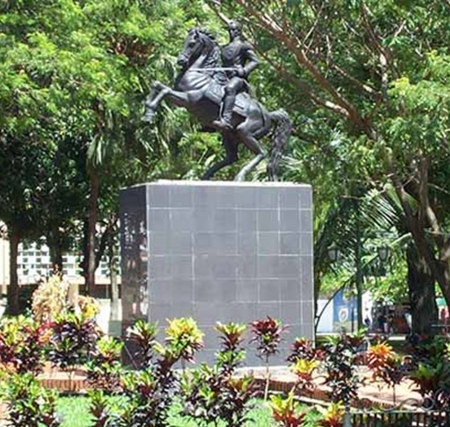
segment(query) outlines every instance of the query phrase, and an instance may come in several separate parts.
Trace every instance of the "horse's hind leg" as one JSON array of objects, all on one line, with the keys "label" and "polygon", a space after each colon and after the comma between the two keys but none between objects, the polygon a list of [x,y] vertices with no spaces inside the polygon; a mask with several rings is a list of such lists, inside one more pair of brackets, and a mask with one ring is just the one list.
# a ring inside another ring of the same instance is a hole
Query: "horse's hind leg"
[{"label": "horse's hind leg", "polygon": [[244,181],[247,174],[253,170],[266,156],[266,154],[255,137],[252,131],[252,128],[257,127],[259,128],[258,123],[248,118],[237,128],[239,138],[247,147],[250,150],[256,155],[250,162],[243,167],[235,177],[235,181]]},{"label": "horse's hind leg", "polygon": [[226,155],[224,159],[218,162],[211,167],[204,175],[202,179],[207,180],[211,179],[219,170],[237,161],[238,159],[237,149],[236,136],[233,132],[222,133],[223,143],[226,151]]}]

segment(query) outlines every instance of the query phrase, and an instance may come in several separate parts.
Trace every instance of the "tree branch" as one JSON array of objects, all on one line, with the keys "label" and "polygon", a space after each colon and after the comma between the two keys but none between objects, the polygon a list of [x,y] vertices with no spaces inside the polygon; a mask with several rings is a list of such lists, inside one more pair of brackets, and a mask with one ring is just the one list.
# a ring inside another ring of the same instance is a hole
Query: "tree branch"
[{"label": "tree branch", "polygon": [[312,88],[301,80],[295,77],[284,68],[281,64],[276,62],[269,57],[266,53],[259,49],[256,45],[255,48],[258,52],[279,74],[287,81],[292,84],[310,97],[312,102],[323,107],[335,112],[346,118],[349,118],[347,110],[336,104],[330,101],[324,99],[312,90]]},{"label": "tree branch", "polygon": [[292,37],[282,31],[280,27],[268,14],[264,14],[254,8],[253,4],[248,0],[236,0],[237,3],[242,6],[249,15],[254,17],[265,30],[288,48],[290,52],[294,55],[297,61],[312,77],[321,88],[329,94],[334,103],[346,111],[346,116],[368,136],[373,140],[377,140],[377,135],[371,124],[362,118],[355,106],[341,95],[318,68],[310,61],[302,47],[301,41],[296,37]]}]

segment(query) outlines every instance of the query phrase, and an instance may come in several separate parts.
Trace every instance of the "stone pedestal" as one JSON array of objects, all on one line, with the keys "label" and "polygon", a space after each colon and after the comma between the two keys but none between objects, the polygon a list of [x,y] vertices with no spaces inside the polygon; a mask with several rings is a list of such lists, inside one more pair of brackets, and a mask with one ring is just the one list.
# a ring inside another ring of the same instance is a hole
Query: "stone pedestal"
[{"label": "stone pedestal", "polygon": [[[277,318],[290,325],[283,347],[288,347],[294,337],[313,338],[313,293],[312,192],[310,186],[285,183],[255,183],[172,181],[158,181],[125,189],[121,193],[122,295],[124,328],[140,317],[155,321],[165,328],[167,318],[189,316],[194,318],[205,333],[205,348],[197,359],[210,361],[218,347],[217,334],[212,330],[215,322],[248,322],[270,316]],[[253,350],[250,346],[247,353],[247,364],[257,364]],[[286,357],[282,353],[278,362]]]}]

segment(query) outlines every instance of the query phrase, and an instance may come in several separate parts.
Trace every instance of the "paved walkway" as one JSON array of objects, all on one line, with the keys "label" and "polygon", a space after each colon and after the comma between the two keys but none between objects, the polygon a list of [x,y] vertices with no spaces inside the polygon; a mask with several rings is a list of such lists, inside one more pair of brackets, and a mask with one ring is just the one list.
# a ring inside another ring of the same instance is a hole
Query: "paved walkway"
[{"label": "paved walkway", "polygon": [[[375,383],[371,377],[371,373],[363,365],[359,370],[360,377],[362,378],[361,384],[358,390],[358,397],[362,402],[364,406],[371,406],[374,404],[379,404],[383,406],[393,406],[404,403],[405,405],[412,406],[420,404],[422,399],[419,393],[414,390],[414,385],[411,381],[406,379],[399,385],[395,387],[395,405],[394,404],[393,389],[379,382]],[[272,385],[270,389],[281,391],[289,391],[295,383],[297,377],[286,367],[272,367],[270,376]],[[326,399],[326,394],[329,388],[323,385],[323,378],[319,373],[314,380],[317,390],[314,394],[314,397],[320,399]],[[257,377],[264,378],[266,371],[262,368],[255,368],[251,369],[247,368],[242,371],[251,371]]]}]

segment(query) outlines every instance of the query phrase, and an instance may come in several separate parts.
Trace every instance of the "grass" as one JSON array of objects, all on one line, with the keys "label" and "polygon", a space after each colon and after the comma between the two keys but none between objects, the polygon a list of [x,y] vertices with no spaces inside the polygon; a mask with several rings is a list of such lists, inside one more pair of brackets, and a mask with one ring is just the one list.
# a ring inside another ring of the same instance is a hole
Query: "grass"
[{"label": "grass", "polygon": [[57,408],[58,412],[62,415],[63,420],[62,427],[91,427],[91,421],[89,413],[89,402],[88,398],[80,396],[75,397],[60,397],[57,404]]},{"label": "grass", "polygon": [[[74,397],[63,397],[59,398],[57,406],[58,412],[62,415],[63,419],[62,427],[91,427],[92,425],[91,419],[89,413],[89,402],[88,398],[80,396]],[[246,425],[249,427],[268,427],[275,426],[269,408],[259,404],[258,408],[253,409],[249,415],[249,420]],[[198,427],[199,425],[194,421],[180,415],[178,411],[174,411],[169,420],[170,425],[174,427]]]},{"label": "grass", "polygon": [[[58,412],[62,415],[63,419],[62,427],[92,427],[92,422],[89,413],[89,398],[80,396],[72,397],[60,397],[57,404]],[[261,400],[257,402],[257,407],[249,412],[249,418],[244,427],[276,427],[276,424],[272,417],[269,407]],[[180,414],[181,408],[175,404],[172,413],[169,417],[169,425],[172,427],[199,427],[200,424]],[[302,408],[307,414],[307,422],[306,426],[311,427],[316,427],[320,425],[319,422],[320,417],[316,411],[312,411],[310,406]],[[218,427],[222,425],[219,423]],[[212,425],[210,427],[217,427]],[[114,399],[118,399],[116,396]]]}]

